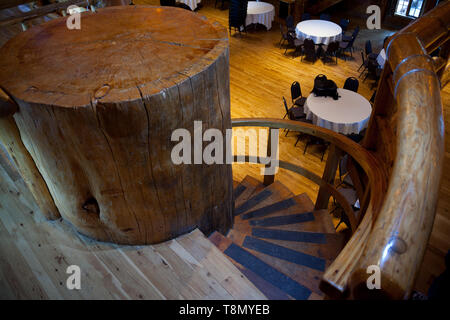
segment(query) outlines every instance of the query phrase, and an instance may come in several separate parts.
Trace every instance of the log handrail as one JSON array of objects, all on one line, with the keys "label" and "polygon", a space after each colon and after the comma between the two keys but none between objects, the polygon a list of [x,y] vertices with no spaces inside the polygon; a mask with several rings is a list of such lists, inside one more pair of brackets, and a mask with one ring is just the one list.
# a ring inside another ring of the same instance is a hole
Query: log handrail
[{"label": "log handrail", "polygon": [[[448,60],[449,28],[450,2],[445,2],[390,38],[387,47],[387,59],[380,83],[368,131],[370,136],[371,123],[376,122],[375,116],[387,114],[392,102],[396,107],[395,126],[396,124],[395,158],[392,169],[370,148],[374,146],[373,137],[368,137],[362,146],[335,132],[309,124],[286,120],[266,119],[232,119],[233,126],[243,126],[281,128],[302,132],[324,139],[350,155],[361,167],[368,178],[369,201],[366,212],[349,241],[324,274],[321,288],[331,295],[349,292],[352,298],[380,298],[400,299],[408,297],[422,260],[434,220],[444,156],[444,125],[440,92],[440,84],[435,64],[428,54],[440,47],[445,48],[444,60]],[[381,290],[369,289],[367,285],[367,268],[372,265],[379,266],[381,273]],[[385,102],[387,89],[393,98]]]},{"label": "log handrail", "polygon": [[[390,38],[387,47],[387,62],[381,81],[389,81],[397,109],[396,124],[397,129],[396,156],[383,206],[378,216],[368,240],[361,259],[359,260],[350,280],[350,290],[354,298],[377,298],[404,299],[409,297],[417,273],[421,264],[432,228],[435,215],[444,157],[444,125],[440,92],[440,85],[433,60],[427,55],[439,47],[448,45],[450,37],[449,26],[450,2],[445,2]],[[380,267],[381,283],[381,290],[369,290],[366,283],[368,277],[367,268],[372,264]]]}]

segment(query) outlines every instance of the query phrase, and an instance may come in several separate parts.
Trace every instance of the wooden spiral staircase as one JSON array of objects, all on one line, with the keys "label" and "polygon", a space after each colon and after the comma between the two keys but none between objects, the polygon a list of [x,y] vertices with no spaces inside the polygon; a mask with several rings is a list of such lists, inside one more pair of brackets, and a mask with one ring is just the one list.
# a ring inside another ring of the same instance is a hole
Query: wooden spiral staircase
[{"label": "wooden spiral staircase", "polygon": [[254,178],[247,176],[239,183],[235,183],[234,193],[235,203],[235,218],[233,227],[226,236],[216,231],[208,237],[266,297],[270,299],[321,299],[325,296],[318,286],[325,270],[336,257],[345,244],[344,234],[336,234],[331,217],[327,210],[315,210],[313,202],[306,194],[294,195],[288,188],[278,181],[266,186]]}]

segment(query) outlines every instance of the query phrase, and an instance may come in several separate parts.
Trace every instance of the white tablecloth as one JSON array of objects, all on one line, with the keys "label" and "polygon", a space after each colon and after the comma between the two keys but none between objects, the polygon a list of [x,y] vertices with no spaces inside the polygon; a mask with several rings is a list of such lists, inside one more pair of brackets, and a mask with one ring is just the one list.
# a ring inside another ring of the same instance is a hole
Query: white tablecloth
[{"label": "white tablecloth", "polygon": [[349,90],[338,88],[338,92],[340,97],[337,101],[330,97],[315,97],[313,93],[308,96],[304,108],[308,119],[312,120],[313,124],[344,134],[358,133],[367,126],[371,113],[371,105],[369,101],[359,94]]},{"label": "white tablecloth", "polygon": [[192,9],[190,10],[194,11],[197,7],[197,5],[202,1],[200,0],[177,0],[175,1],[183,3],[187,5]]},{"label": "white tablecloth", "polygon": [[336,41],[340,41],[342,38],[342,28],[338,25],[332,22],[323,20],[307,20],[301,22],[297,24],[296,29],[296,33],[297,37],[301,40],[308,39],[312,39],[315,44],[322,44],[327,45],[331,42]]},{"label": "white tablecloth", "polygon": [[386,54],[384,48],[380,51],[379,55],[378,55],[376,60],[378,64],[379,64],[381,68],[383,68],[386,60]]},{"label": "white tablecloth", "polygon": [[265,2],[249,1],[247,9],[246,26],[252,24],[257,24],[255,23],[261,24],[266,26],[267,30],[271,29],[273,19],[274,21],[275,10],[273,5]]}]

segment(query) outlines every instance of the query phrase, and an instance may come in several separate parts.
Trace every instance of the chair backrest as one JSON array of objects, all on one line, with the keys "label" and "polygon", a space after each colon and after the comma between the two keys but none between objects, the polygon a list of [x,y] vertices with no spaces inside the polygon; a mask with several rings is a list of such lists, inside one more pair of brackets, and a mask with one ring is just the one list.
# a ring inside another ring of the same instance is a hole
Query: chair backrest
[{"label": "chair backrest", "polygon": [[283,98],[284,105],[286,112],[288,115],[288,117],[290,117],[288,105],[287,107],[287,104],[286,100],[283,95],[282,99]]},{"label": "chair backrest", "polygon": [[368,39],[365,43],[365,50],[366,56],[367,56],[372,53],[372,48],[370,39],[369,41]]},{"label": "chair backrest", "polygon": [[303,13],[301,16],[301,21],[303,21],[310,20],[311,18],[311,17],[310,13]]},{"label": "chair backrest", "polygon": [[356,92],[358,91],[359,83],[359,81],[354,77],[351,77],[347,78],[344,84],[343,88],[346,89]]},{"label": "chair backrest", "polygon": [[329,21],[331,17],[330,16],[330,15],[326,13],[322,13],[321,15],[320,13],[319,19],[321,20],[325,20]]},{"label": "chair backrest", "polygon": [[288,29],[293,28],[294,28],[294,17],[291,15],[290,15],[286,17],[286,25]]},{"label": "chair backrest", "polygon": [[[245,24],[245,19],[247,11],[246,7],[248,2],[246,0],[245,2],[241,0],[231,0],[230,6],[229,9],[229,26],[239,28]],[[244,10],[244,5],[245,7],[245,12],[243,12]]]},{"label": "chair backrest", "polygon": [[339,24],[343,31],[343,32],[347,31],[348,26],[350,21],[351,20],[343,18],[341,19]]},{"label": "chair backrest", "polygon": [[174,6],[176,5],[176,1],[174,0],[160,0],[160,5],[163,6]]},{"label": "chair backrest", "polygon": [[329,43],[327,49],[326,48],[326,53],[331,54],[335,53],[338,50],[339,46],[339,42],[334,41],[334,42]]},{"label": "chair backrest", "polygon": [[302,96],[301,89],[299,82],[295,81],[294,81],[291,86],[291,93],[292,101],[293,101],[298,98]]}]

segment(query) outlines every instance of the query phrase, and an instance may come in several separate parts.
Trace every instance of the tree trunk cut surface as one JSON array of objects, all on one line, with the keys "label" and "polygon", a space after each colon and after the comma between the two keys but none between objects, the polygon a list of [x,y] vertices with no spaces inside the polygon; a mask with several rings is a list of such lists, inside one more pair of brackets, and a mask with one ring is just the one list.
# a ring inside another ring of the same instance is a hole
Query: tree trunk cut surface
[{"label": "tree trunk cut surface", "polygon": [[195,13],[172,7],[124,6],[99,9],[96,13],[86,12],[81,14],[81,29],[68,30],[65,18],[56,19],[30,29],[11,40],[0,49],[0,86],[19,105],[14,117],[23,144],[36,165],[61,216],[69,221],[82,233],[100,240],[128,244],[150,244],[170,239],[199,227],[206,235],[215,230],[226,232],[232,224],[232,185],[231,164],[189,164],[175,165],[171,158],[172,147],[179,142],[171,141],[172,132],[179,128],[186,128],[194,138],[194,120],[203,121],[203,130],[216,127],[225,135],[225,130],[231,128],[230,112],[228,36],[225,28]]}]

